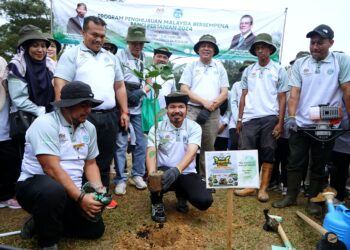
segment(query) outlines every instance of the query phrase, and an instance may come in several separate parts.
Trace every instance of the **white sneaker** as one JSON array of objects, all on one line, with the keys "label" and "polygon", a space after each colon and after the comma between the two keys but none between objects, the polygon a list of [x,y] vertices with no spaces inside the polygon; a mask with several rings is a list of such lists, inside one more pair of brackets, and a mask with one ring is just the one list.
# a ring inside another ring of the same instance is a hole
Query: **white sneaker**
[{"label": "white sneaker", "polygon": [[17,201],[18,200],[11,198],[13,199],[10,199],[6,201],[0,202],[0,208],[4,208],[7,207],[11,209],[20,209],[21,207]]},{"label": "white sneaker", "polygon": [[130,179],[129,180],[130,184],[134,185],[138,189],[143,190],[141,189],[146,189],[147,187],[147,185],[141,176],[134,176]]},{"label": "white sneaker", "polygon": [[119,183],[115,186],[115,190],[114,190],[116,195],[124,195],[126,192],[126,184],[125,182],[121,182]]}]

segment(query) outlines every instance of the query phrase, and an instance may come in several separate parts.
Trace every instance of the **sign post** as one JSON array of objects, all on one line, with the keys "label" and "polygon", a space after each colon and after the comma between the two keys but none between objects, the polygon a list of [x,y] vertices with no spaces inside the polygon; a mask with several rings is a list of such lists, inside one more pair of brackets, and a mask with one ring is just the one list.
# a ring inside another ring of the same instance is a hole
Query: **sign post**
[{"label": "sign post", "polygon": [[224,189],[228,189],[227,192],[227,250],[232,249],[232,233],[233,211],[233,188],[259,188],[259,178],[258,155],[257,150],[239,150],[237,151],[219,151],[205,152],[206,178],[206,182],[207,188]]}]

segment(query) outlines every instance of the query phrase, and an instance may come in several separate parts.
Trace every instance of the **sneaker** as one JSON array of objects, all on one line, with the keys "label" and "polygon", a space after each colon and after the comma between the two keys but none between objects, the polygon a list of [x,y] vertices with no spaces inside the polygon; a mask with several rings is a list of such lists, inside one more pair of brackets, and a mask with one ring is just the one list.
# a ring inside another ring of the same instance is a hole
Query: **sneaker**
[{"label": "sneaker", "polygon": [[159,203],[155,204],[151,204],[151,216],[152,220],[156,222],[161,223],[166,221],[166,217],[164,205],[163,203]]},{"label": "sneaker", "polygon": [[281,192],[284,197],[287,193],[287,187],[283,187],[282,190],[282,192]]},{"label": "sneaker", "polygon": [[0,208],[4,208],[7,207],[13,209],[20,209],[21,207],[18,202],[17,200],[12,198],[13,199],[8,199],[10,200],[0,202]]},{"label": "sneaker", "polygon": [[7,202],[9,208],[14,209],[20,209],[21,207],[18,202],[17,200],[12,198],[13,199],[9,199]]},{"label": "sneaker", "polygon": [[0,208],[6,208],[7,206],[7,201],[1,201],[0,204]]},{"label": "sneaker", "polygon": [[116,195],[124,195],[126,192],[126,184],[125,182],[121,182],[117,184],[115,188],[115,190],[114,190]]},{"label": "sneaker", "polygon": [[267,189],[269,191],[274,191],[278,190],[278,183],[277,182],[274,182],[270,183]]},{"label": "sneaker", "polygon": [[130,184],[134,185],[138,189],[143,190],[141,189],[145,189],[147,188],[147,184],[146,183],[141,176],[134,176],[130,179],[129,180]]},{"label": "sneaker", "polygon": [[118,206],[118,202],[116,200],[112,199],[110,203],[104,208],[109,209],[113,209],[117,207]]},{"label": "sneaker", "polygon": [[177,201],[176,210],[182,213],[188,213],[189,209],[187,202],[187,200],[185,198],[181,197],[177,197]]},{"label": "sneaker", "polygon": [[20,235],[22,239],[32,239],[35,234],[35,222],[32,216],[28,218],[24,223],[21,230]]}]

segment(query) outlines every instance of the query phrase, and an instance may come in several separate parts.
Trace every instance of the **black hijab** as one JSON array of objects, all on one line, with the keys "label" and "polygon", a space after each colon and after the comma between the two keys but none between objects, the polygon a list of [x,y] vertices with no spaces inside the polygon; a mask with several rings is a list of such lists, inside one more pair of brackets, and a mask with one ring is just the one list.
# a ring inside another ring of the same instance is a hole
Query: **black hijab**
[{"label": "black hijab", "polygon": [[15,64],[9,64],[9,68],[13,73],[16,76],[23,81],[27,83],[29,98],[32,102],[39,106],[43,106],[46,108],[46,112],[50,112],[54,109],[50,103],[54,100],[54,89],[52,84],[53,74],[46,66],[46,55],[42,60],[38,61],[33,59],[29,54],[29,49],[32,44],[33,43],[29,43],[23,46],[25,50],[24,55],[24,59],[26,64],[26,68],[24,78],[19,72]]}]

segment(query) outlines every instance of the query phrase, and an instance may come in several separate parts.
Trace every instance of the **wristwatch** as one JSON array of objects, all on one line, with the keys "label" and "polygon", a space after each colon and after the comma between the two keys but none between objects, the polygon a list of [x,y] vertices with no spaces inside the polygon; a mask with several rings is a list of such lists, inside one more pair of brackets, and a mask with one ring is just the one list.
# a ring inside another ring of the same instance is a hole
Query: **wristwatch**
[{"label": "wristwatch", "polygon": [[242,118],[238,118],[237,122],[238,120],[238,122],[242,122]]}]

